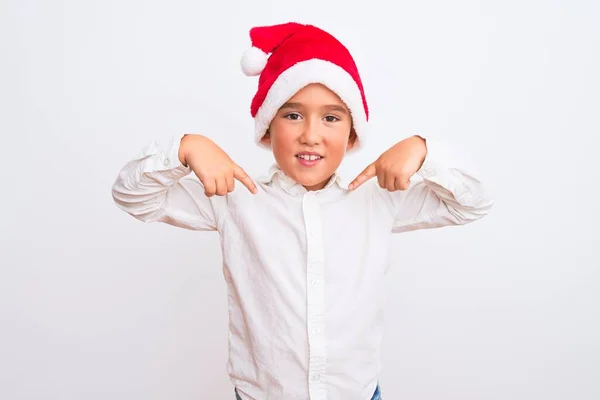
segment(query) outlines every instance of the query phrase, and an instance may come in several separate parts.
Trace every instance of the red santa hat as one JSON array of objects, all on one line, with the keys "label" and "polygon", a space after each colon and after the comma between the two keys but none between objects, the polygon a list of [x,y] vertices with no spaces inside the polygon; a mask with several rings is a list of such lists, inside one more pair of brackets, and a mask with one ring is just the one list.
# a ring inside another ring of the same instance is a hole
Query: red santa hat
[{"label": "red santa hat", "polygon": [[258,145],[279,108],[302,88],[311,83],[321,83],[337,94],[350,110],[357,139],[356,148],[364,140],[369,114],[363,87],[356,64],[347,48],[330,34],[314,26],[291,22],[278,25],[255,27],[250,30],[252,47],[246,50],[242,56],[241,65],[244,74],[248,76],[259,76],[258,89],[251,103],[251,114],[255,121],[255,140]]}]

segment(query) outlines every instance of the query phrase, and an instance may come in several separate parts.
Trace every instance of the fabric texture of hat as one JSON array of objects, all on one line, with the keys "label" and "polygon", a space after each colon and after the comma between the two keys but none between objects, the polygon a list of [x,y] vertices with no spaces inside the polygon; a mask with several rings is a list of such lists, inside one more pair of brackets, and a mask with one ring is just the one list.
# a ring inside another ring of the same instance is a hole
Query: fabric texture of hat
[{"label": "fabric texture of hat", "polygon": [[350,110],[357,138],[356,149],[364,141],[369,113],[363,86],[357,67],[348,49],[332,35],[314,26],[291,22],[278,25],[255,27],[250,30],[251,47],[244,52],[241,62],[242,71],[248,76],[259,76],[258,89],[251,103],[251,114],[255,121],[255,140],[258,145],[275,115],[281,106],[301,89],[311,83],[321,83],[337,94]]}]

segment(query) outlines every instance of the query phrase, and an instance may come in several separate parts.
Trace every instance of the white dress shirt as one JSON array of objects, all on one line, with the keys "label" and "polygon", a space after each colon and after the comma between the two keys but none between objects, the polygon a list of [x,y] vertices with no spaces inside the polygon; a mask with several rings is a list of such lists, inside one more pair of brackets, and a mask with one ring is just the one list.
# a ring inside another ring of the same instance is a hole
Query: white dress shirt
[{"label": "white dress shirt", "polygon": [[201,183],[191,170],[180,163],[178,154],[181,136],[176,136],[164,147],[155,141],[138,156],[124,166],[113,186],[112,194],[118,207],[143,222],[161,222],[193,230],[214,230],[219,232],[222,245],[223,269],[227,287],[229,316],[229,354],[227,370],[242,399],[269,400],[370,400],[378,382],[385,299],[385,275],[390,234],[422,229],[469,223],[483,217],[493,204],[474,172],[447,153],[441,144],[427,140],[428,153],[419,174],[423,179],[403,191],[389,192],[379,187],[375,177],[354,191],[348,191],[336,173],[323,190],[308,191],[290,179],[275,165],[263,179],[255,179],[259,193],[253,194],[237,181],[234,191],[225,196],[206,197]]}]

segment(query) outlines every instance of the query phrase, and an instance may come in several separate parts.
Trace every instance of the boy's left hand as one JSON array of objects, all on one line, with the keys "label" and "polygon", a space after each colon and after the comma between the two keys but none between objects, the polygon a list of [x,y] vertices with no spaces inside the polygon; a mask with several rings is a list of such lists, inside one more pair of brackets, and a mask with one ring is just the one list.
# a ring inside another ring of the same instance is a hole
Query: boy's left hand
[{"label": "boy's left hand", "polygon": [[412,136],[401,141],[393,146],[382,154],[379,158],[364,169],[353,181],[349,186],[349,190],[354,190],[370,179],[376,176],[380,187],[389,191],[404,190],[409,187],[411,178],[421,167],[427,153],[426,140],[419,136]]}]

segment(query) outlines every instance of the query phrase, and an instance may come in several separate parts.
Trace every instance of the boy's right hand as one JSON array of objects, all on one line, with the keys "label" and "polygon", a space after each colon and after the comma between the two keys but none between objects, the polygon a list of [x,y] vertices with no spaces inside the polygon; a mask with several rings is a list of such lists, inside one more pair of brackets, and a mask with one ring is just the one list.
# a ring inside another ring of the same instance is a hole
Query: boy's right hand
[{"label": "boy's right hand", "polygon": [[216,194],[222,196],[234,190],[234,179],[236,179],[246,186],[253,194],[257,193],[256,185],[246,172],[242,168],[232,161],[230,157],[215,143],[205,136],[194,134],[189,134],[182,137],[179,153],[179,159],[183,165],[190,167],[203,184],[206,196],[211,197]]}]

